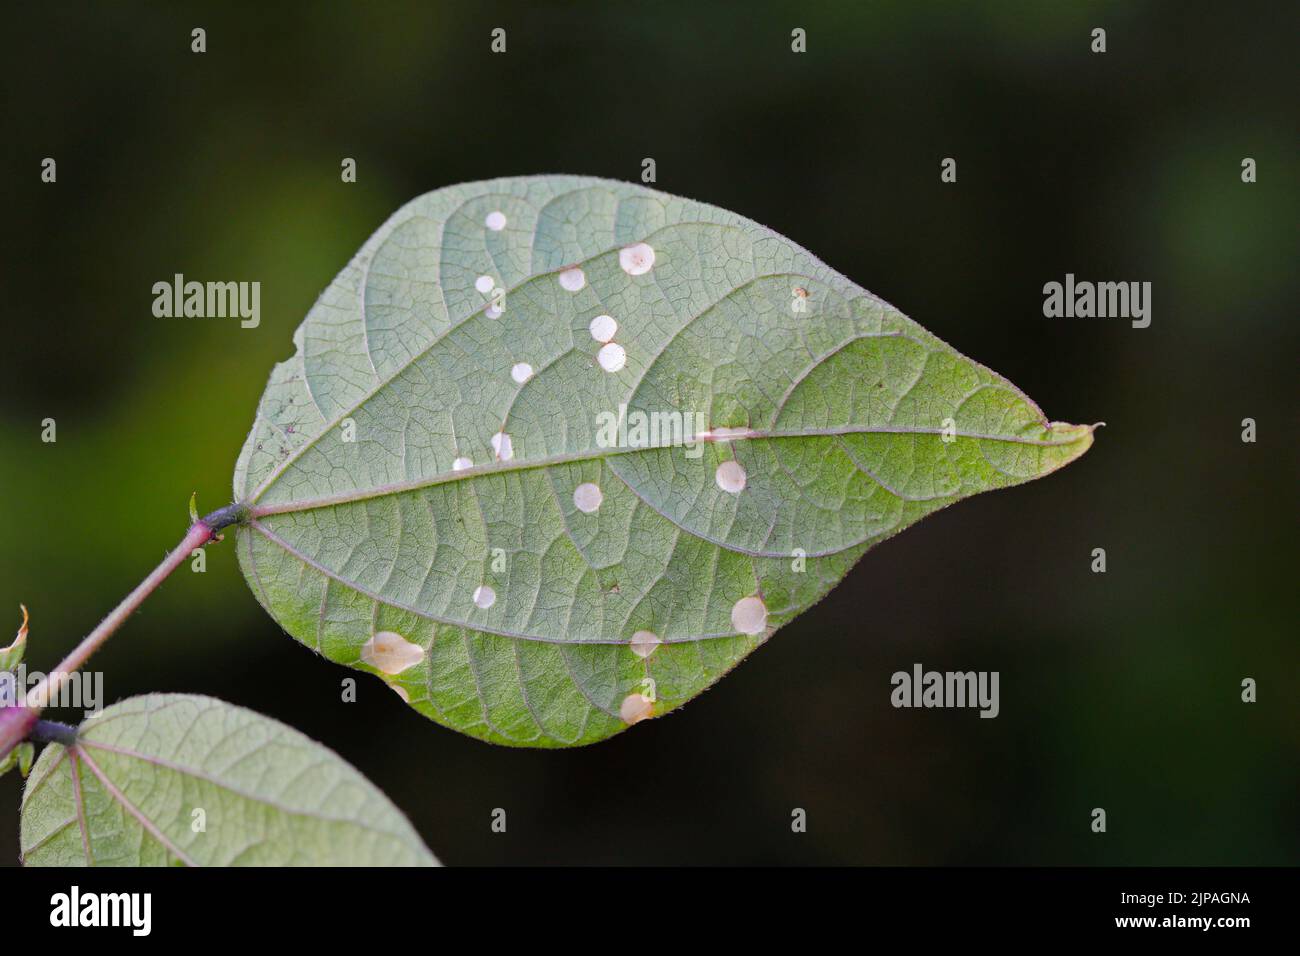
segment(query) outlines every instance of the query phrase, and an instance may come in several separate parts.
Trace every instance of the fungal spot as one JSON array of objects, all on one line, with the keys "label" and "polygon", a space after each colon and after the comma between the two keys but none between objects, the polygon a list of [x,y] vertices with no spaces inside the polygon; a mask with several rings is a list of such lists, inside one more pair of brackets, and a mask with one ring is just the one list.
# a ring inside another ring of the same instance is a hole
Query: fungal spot
[{"label": "fungal spot", "polygon": [[589,329],[592,336],[597,342],[607,343],[611,341],[619,328],[617,323],[610,315],[599,315],[590,322]]},{"label": "fungal spot", "polygon": [[745,489],[747,478],[746,471],[736,460],[727,460],[718,465],[715,474],[715,480],[719,488],[725,492],[736,494]]},{"label": "fungal spot", "polygon": [[489,305],[485,310],[486,317],[490,319],[498,319],[503,314],[503,310],[494,305]]},{"label": "fungal spot", "polygon": [[751,635],[761,634],[766,628],[767,609],[761,598],[754,596],[749,596],[738,600],[731,611],[731,620],[734,628],[741,633]]},{"label": "fungal spot", "polygon": [[585,274],[581,268],[575,266],[565,270],[559,274],[559,281],[562,288],[570,292],[576,292],[580,290],[585,286],[586,282]]},{"label": "fungal spot", "polygon": [[620,250],[619,257],[620,267],[629,275],[641,275],[650,271],[655,261],[655,253],[652,247],[644,242]]},{"label": "fungal spot", "polygon": [[381,631],[374,634],[361,648],[361,661],[387,674],[398,674],[421,662],[424,657],[424,648],[407,640],[400,634],[390,631]]},{"label": "fungal spot", "polygon": [[596,484],[588,482],[578,485],[573,494],[574,505],[581,512],[590,514],[598,510],[603,500],[603,493]]},{"label": "fungal spot", "polygon": [[806,299],[809,295],[808,289],[796,285],[792,291],[795,297]]},{"label": "fungal spot", "polygon": [[475,282],[475,289],[484,295],[489,295],[495,286],[494,280],[489,275],[480,275]]},{"label": "fungal spot", "polygon": [[488,609],[496,602],[496,594],[493,588],[489,585],[481,585],[474,590],[472,597],[474,604],[481,609]]},{"label": "fungal spot", "polygon": [[662,642],[655,634],[649,631],[642,630],[634,633],[631,640],[630,647],[634,654],[643,659],[650,656]]},{"label": "fungal spot", "polygon": [[629,725],[634,724],[651,716],[654,702],[639,692],[633,692],[625,697],[620,706],[620,718]]},{"label": "fungal spot", "polygon": [[487,229],[498,232],[504,229],[507,223],[507,217],[500,211],[492,211],[486,217],[484,222]]},{"label": "fungal spot", "polygon": [[517,383],[522,384],[527,382],[533,376],[534,371],[531,365],[527,363],[516,363],[511,370],[511,377]]},{"label": "fungal spot", "polygon": [[472,460],[467,457],[457,457],[452,464],[453,471],[462,471],[472,467],[473,463]]},{"label": "fungal spot", "polygon": [[597,360],[603,370],[612,373],[620,370],[626,365],[626,351],[622,346],[616,343],[610,342],[601,347],[597,355]]},{"label": "fungal spot", "polygon": [[491,445],[495,453],[498,460],[506,461],[511,459],[513,455],[512,441],[509,435],[503,432],[499,432],[492,436],[491,441]]}]

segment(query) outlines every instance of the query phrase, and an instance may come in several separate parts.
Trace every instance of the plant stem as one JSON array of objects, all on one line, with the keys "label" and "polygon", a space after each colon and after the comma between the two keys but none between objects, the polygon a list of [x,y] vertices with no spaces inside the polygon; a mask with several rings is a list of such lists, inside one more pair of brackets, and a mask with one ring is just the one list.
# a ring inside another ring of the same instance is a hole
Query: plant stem
[{"label": "plant stem", "polygon": [[[63,725],[38,720],[40,712],[53,700],[66,682],[164,580],[197,549],[212,540],[222,528],[247,521],[249,517],[248,506],[236,503],[214,511],[193,524],[182,541],[142,583],[138,586],[70,653],[28,693],[22,702],[0,708],[0,760],[19,743],[28,738],[57,739]],[[74,736],[76,728],[67,728]]]},{"label": "plant stem", "polygon": [[90,634],[29,692],[26,698],[26,706],[38,713],[55,697],[61,687],[118,628],[160,584],[198,548],[209,542],[221,528],[247,520],[247,507],[237,503],[213,512],[193,524],[182,541]]},{"label": "plant stem", "polygon": [[6,757],[16,746],[27,738],[33,726],[37,721],[37,714],[24,706],[14,705],[0,708],[0,759]]},{"label": "plant stem", "polygon": [[193,525],[179,545],[70,653],[27,694],[26,706],[37,711],[42,709],[55,697],[62,686],[118,628],[161,583],[168,576],[192,554],[193,550],[207,543],[213,536],[213,529],[201,520]]},{"label": "plant stem", "polygon": [[48,720],[36,720],[29,733],[28,739],[37,742],[45,743],[54,742],[66,746],[71,746],[76,740],[77,728],[70,725]]}]

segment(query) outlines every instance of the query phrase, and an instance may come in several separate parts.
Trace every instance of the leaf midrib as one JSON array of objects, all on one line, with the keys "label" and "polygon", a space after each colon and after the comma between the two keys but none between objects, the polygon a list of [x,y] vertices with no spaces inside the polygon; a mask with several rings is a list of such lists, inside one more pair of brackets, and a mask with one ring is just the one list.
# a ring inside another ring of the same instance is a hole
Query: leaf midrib
[{"label": "leaf midrib", "polygon": [[[403,494],[447,483],[480,477],[605,459],[627,454],[649,452],[674,447],[662,444],[641,447],[602,449],[595,452],[578,452],[525,461],[498,462],[419,479],[313,499],[252,507],[251,514],[256,518],[327,508],[371,499]],[[746,435],[733,435],[722,438],[700,438],[701,441],[731,442],[760,439],[777,440],[869,434],[951,435],[955,438],[982,441],[995,441],[1039,447],[1065,447],[1083,441],[1085,433],[1065,441],[1053,442],[1010,436],[945,430],[941,428],[921,428],[898,426],[877,426],[816,429],[793,431],[756,431]]]}]

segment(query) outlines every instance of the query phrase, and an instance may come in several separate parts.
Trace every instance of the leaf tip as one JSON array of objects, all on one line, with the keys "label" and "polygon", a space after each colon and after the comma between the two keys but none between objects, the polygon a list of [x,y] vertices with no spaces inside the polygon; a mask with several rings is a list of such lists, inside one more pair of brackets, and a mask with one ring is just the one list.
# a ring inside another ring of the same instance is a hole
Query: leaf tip
[{"label": "leaf tip", "polygon": [[1063,422],[1050,422],[1047,426],[1047,435],[1051,438],[1051,443],[1058,446],[1059,457],[1043,474],[1050,473],[1079,458],[1093,445],[1095,430],[1106,423],[1102,422],[1089,425],[1079,425]]},{"label": "leaf tip", "polygon": [[22,622],[12,643],[5,647],[0,648],[0,671],[8,670],[21,662],[22,656],[29,630],[29,614],[25,605],[20,603],[20,609],[22,613]]}]

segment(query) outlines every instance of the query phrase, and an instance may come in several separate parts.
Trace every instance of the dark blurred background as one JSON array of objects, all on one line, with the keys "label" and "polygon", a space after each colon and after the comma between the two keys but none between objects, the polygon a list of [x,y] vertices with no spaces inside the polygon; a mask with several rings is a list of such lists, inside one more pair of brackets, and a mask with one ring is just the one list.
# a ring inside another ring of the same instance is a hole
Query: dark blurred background
[{"label": "dark blurred background", "polygon": [[[416,194],[462,181],[544,171],[635,179],[653,156],[660,189],[720,205],[777,229],[1027,391],[1054,420],[1108,423],[1085,458],[1053,477],[950,508],[868,554],[839,588],[709,692],[677,713],[585,750],[536,752],[491,747],[425,721],[376,680],[329,665],[279,631],[245,587],[229,543],[209,547],[207,573],[177,572],[96,658],[110,701],[151,690],[207,693],[282,719],[335,749],[387,791],[446,863],[1286,864],[1300,859],[1296,626],[1296,4],[919,2],[849,4],[333,4],[220,7],[193,3],[11,6],[6,16],[2,146],[4,371],[0,385],[0,622],[17,627],[19,601],[32,610],[29,665],[49,668],[181,538],[191,490],[205,511],[229,501],[232,469],[272,364],[292,353],[291,334],[317,295],[386,216]],[[891,708],[889,675],[912,666],[1001,671],[1001,716]],[[262,323],[152,317],[152,284],[179,272],[188,278],[261,281]],[[1042,285],[1069,272],[1083,279],[1153,282],[1153,323],[1042,317]],[[19,779],[0,779],[0,862],[16,863]],[[340,679],[358,676],[360,701],[340,703]],[[958,159],[958,184],[940,183],[939,162]],[[489,53],[490,30],[507,29],[508,53]],[[43,157],[57,158],[57,185],[39,182]],[[1089,52],[1091,28],[1106,28],[1108,53]],[[1258,703],[1239,701],[1243,677],[1259,681]],[[1090,832],[1091,808],[1107,809],[1108,833]],[[357,159],[358,183],[340,183],[342,158]],[[192,27],[207,29],[207,53],[190,53]],[[1258,443],[1240,441],[1242,418],[1258,420]],[[1089,571],[1094,547],[1107,549],[1108,573]],[[807,30],[807,54],[790,52],[792,28]],[[794,807],[808,811],[808,833],[790,832]],[[495,807],[508,810],[507,834],[488,828]],[[1245,156],[1258,161],[1257,184],[1239,178]],[[57,444],[40,441],[45,417],[57,419]]]}]

